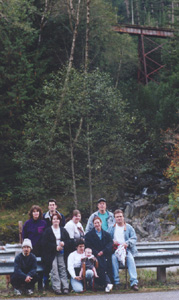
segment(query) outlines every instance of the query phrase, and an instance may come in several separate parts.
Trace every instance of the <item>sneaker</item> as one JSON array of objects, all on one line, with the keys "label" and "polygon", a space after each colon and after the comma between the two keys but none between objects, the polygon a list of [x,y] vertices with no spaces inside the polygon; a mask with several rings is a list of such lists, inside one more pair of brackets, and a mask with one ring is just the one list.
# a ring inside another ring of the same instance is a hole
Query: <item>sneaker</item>
[{"label": "sneaker", "polygon": [[131,287],[134,291],[138,291],[139,289],[137,284],[135,284]]},{"label": "sneaker", "polygon": [[59,290],[55,290],[55,292],[54,290],[55,294],[60,295],[63,293]]},{"label": "sneaker", "polygon": [[34,293],[32,289],[28,289],[27,291],[27,295],[32,295]]},{"label": "sneaker", "polygon": [[106,289],[105,287],[105,292],[110,292],[112,290],[113,286],[113,284],[107,284]]},{"label": "sneaker", "polygon": [[22,292],[20,290],[16,289],[14,289],[14,293],[17,297],[18,296],[22,295]]},{"label": "sneaker", "polygon": [[64,289],[63,292],[64,294],[68,294],[69,292],[69,290],[68,289]]}]

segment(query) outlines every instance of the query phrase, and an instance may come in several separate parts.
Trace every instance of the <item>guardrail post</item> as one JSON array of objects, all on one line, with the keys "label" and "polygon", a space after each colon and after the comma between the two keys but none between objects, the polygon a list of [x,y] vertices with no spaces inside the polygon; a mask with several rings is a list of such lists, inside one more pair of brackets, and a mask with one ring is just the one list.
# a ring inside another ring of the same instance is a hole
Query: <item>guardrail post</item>
[{"label": "guardrail post", "polygon": [[22,229],[23,225],[22,221],[20,221],[18,222],[19,232],[19,243],[22,244]]},{"label": "guardrail post", "polygon": [[164,282],[162,283],[166,282],[166,267],[157,267],[157,281]]}]

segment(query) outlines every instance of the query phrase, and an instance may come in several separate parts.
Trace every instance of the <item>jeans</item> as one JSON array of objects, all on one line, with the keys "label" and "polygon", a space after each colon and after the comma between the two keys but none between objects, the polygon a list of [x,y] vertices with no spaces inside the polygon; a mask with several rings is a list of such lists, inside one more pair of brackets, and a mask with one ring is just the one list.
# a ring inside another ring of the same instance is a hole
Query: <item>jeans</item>
[{"label": "jeans", "polygon": [[[127,265],[130,278],[130,285],[133,286],[134,284],[138,284],[137,275],[137,273],[134,259],[130,251],[127,251],[127,257],[126,255],[127,261]],[[113,274],[114,284],[118,284],[120,283],[119,274],[119,262],[115,254],[112,254],[112,264]]]},{"label": "jeans", "polygon": [[69,289],[69,285],[68,282],[66,269],[64,259],[64,255],[57,252],[56,256],[55,257],[52,265],[51,276],[52,289],[55,291],[61,291],[61,288],[65,289]]},{"label": "jeans", "polygon": [[[80,281],[73,278],[71,278],[71,283],[72,289],[76,292],[82,292],[83,290],[83,280],[80,280]],[[91,270],[86,270],[86,276],[85,276],[87,281],[92,281],[92,279],[94,275],[93,271]]]}]

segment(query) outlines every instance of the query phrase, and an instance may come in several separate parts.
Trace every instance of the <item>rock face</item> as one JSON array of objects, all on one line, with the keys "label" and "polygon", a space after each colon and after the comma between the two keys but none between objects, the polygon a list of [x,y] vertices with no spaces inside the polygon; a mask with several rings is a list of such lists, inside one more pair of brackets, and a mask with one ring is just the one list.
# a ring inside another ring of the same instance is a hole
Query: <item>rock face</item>
[{"label": "rock face", "polygon": [[136,201],[135,200],[125,203],[126,207],[124,211],[125,220],[132,225],[135,229],[136,233],[138,237],[138,241],[154,241],[161,240],[165,236],[166,236],[176,228],[177,221],[172,214],[168,204],[167,203],[159,204],[157,197],[151,196],[144,196],[143,194],[142,198]]}]

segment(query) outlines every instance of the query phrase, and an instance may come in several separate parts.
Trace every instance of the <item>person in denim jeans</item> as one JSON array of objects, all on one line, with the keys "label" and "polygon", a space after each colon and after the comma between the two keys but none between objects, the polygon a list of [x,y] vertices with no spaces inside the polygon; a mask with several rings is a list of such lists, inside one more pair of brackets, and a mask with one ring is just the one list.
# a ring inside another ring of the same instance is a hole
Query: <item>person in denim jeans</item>
[{"label": "person in denim jeans", "polygon": [[[136,267],[134,259],[134,256],[137,255],[137,251],[136,244],[137,239],[135,231],[133,227],[129,224],[125,223],[125,222],[123,213],[124,212],[118,209],[114,212],[114,215],[116,223],[108,229],[108,231],[112,238],[114,247],[116,247],[119,245],[123,245],[126,250],[126,257],[128,270],[130,278],[130,284],[132,289],[136,291],[138,291],[138,283]],[[112,260],[113,276],[115,287],[115,289],[119,289],[119,285],[120,281],[119,276],[119,262],[116,255],[112,253]]]},{"label": "person in denim jeans", "polygon": [[[76,243],[76,248],[77,250],[73,252],[68,256],[68,260],[67,264],[68,268],[68,271],[71,277],[71,283],[72,289],[76,292],[83,292],[83,282],[82,278],[79,274],[81,269],[81,261],[84,256],[85,252],[84,254],[85,245],[84,240],[78,240]],[[86,270],[86,276],[85,276],[87,281],[91,282],[94,275],[94,274],[92,270]]]}]

